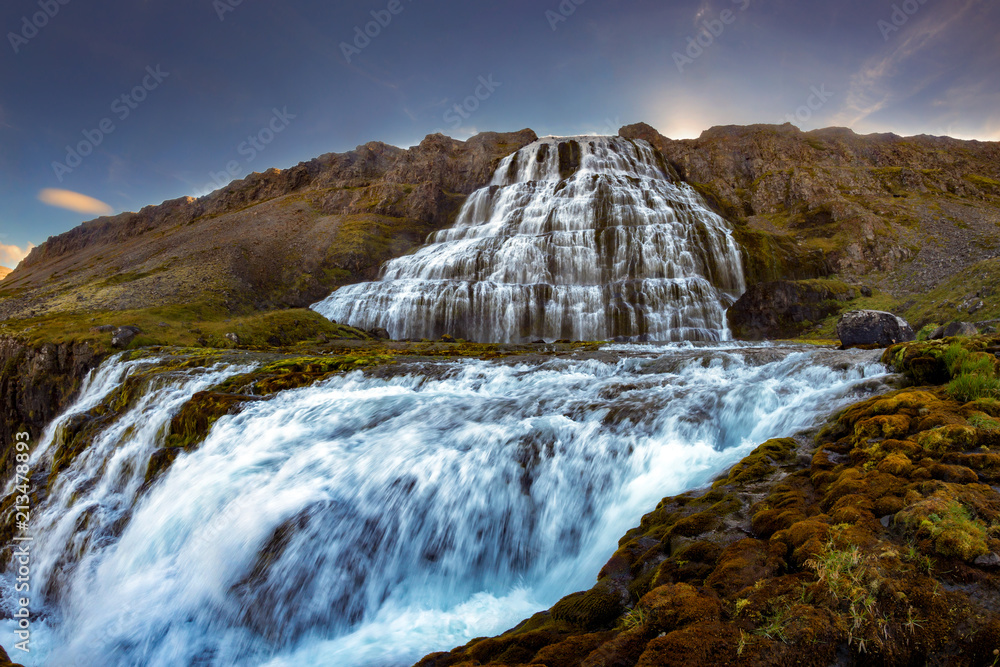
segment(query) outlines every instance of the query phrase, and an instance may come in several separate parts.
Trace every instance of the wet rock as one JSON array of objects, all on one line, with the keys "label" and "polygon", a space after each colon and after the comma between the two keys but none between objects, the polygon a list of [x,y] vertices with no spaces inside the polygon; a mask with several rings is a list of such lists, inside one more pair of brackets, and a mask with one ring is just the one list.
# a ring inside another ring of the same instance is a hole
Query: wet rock
[{"label": "wet rock", "polygon": [[377,339],[384,340],[389,340],[391,339],[390,335],[386,329],[378,327],[366,331],[368,334]]},{"label": "wet rock", "polygon": [[121,349],[128,346],[142,330],[138,327],[134,326],[124,326],[115,330],[112,337],[112,347]]},{"label": "wet rock", "polygon": [[906,321],[891,313],[881,311],[865,310],[847,312],[842,316],[837,325],[837,334],[844,347],[869,346],[885,347],[901,342],[907,342],[915,340],[916,336],[912,328]]}]

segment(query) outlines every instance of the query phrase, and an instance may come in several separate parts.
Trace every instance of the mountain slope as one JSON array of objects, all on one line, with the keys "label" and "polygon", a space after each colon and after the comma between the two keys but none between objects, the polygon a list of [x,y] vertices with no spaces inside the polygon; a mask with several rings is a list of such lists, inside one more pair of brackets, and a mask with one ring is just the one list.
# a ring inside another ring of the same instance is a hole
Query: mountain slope
[{"label": "mountain slope", "polygon": [[737,235],[749,254],[749,283],[767,280],[813,278],[836,273],[851,281],[864,281],[899,298],[922,293],[969,266],[1000,255],[1000,143],[956,140],[944,137],[917,136],[905,138],[890,134],[860,136],[845,127],[802,132],[790,124],[714,127],[694,140],[669,140],[644,123],[623,128],[621,136],[651,141],[684,179],[696,187],[717,210],[737,225]]},{"label": "mountain slope", "polygon": [[372,142],[346,154],[329,154],[287,170],[253,174],[201,199],[183,198],[140,211],[90,221],[35,248],[0,289],[0,319],[33,317],[55,312],[129,310],[164,304],[202,303],[221,312],[232,313],[309,305],[343,284],[374,278],[382,261],[405,253],[423,241],[427,234],[450,224],[466,196],[488,182],[498,160],[536,139],[531,130],[508,134],[484,133],[463,143],[440,135],[429,136],[418,146],[407,150]]}]

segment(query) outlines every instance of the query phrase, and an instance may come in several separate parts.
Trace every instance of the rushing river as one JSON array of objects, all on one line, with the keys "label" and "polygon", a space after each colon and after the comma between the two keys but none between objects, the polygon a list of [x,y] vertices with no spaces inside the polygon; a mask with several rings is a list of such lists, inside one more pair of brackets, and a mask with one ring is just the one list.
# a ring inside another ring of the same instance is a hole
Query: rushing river
[{"label": "rushing river", "polygon": [[[374,377],[357,372],[249,404],[240,414],[219,419],[200,448],[181,457],[149,487],[143,484],[148,457],[161,446],[169,420],[192,395],[248,368],[229,366],[164,373],[59,476],[33,515],[33,605],[41,614],[33,623],[33,651],[27,665],[187,666],[194,665],[379,667],[411,664],[427,652],[449,649],[474,637],[499,633],[571,592],[590,587],[621,536],[663,497],[704,485],[760,443],[806,429],[838,407],[884,387],[876,353],[747,346],[622,346],[587,355],[500,361],[431,361],[396,376]],[[31,462],[37,471],[47,469],[61,431],[74,415],[96,406],[142,363],[110,360],[90,377],[75,405],[49,428]],[[11,581],[3,582],[3,609],[11,610]],[[7,620],[3,636],[12,637],[13,623]]]}]

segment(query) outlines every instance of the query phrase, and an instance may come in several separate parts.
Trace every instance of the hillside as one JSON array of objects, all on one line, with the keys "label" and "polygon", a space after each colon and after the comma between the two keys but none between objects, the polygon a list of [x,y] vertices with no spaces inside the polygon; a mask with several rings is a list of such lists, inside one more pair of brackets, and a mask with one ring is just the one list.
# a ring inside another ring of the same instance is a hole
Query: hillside
[{"label": "hillside", "polygon": [[623,127],[621,136],[648,140],[660,150],[682,178],[692,184],[722,214],[737,225],[738,236],[750,255],[751,281],[821,277],[835,273],[850,281],[863,281],[898,297],[920,294],[975,263],[1000,256],[1000,143],[957,140],[945,137],[918,136],[905,138],[890,134],[860,136],[845,127],[802,132],[790,124],[714,127],[694,140],[672,141],[645,124]]},{"label": "hillside", "polygon": [[8,276],[12,271],[12,270],[6,267],[0,266],[0,280],[2,280]]},{"label": "hillside", "polygon": [[183,198],[129,213],[90,221],[35,248],[0,289],[0,319],[25,318],[67,311],[120,311],[175,304],[203,304],[209,312],[236,313],[305,306],[323,297],[340,285],[374,278],[382,261],[405,253],[423,241],[427,234],[450,224],[466,196],[488,182],[498,160],[537,138],[531,130],[507,134],[483,133],[463,143],[440,135],[429,136],[419,145],[408,150],[373,142],[343,154],[329,154],[284,171],[274,169],[250,176],[200,199]]}]

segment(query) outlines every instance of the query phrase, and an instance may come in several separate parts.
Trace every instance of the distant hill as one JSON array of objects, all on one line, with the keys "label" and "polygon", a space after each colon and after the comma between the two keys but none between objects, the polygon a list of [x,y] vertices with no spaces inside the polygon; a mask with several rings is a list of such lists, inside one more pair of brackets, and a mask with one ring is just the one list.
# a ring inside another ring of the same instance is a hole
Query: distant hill
[{"label": "distant hill", "polygon": [[0,266],[0,280],[2,280],[8,275],[12,272],[12,270],[6,267]]}]

